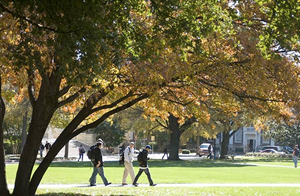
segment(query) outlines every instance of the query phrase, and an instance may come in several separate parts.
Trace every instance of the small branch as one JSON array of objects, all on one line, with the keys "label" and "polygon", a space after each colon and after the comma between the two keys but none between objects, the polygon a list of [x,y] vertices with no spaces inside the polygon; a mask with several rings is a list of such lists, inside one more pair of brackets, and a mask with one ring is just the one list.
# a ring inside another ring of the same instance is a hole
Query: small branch
[{"label": "small branch", "polygon": [[92,108],[92,113],[105,109],[107,109],[112,108],[116,106],[123,101],[130,97],[134,96],[133,92],[131,91],[125,96],[124,96],[121,98],[112,103],[112,104],[100,106],[93,109]]},{"label": "small branch", "polygon": [[100,118],[93,122],[84,126],[79,128],[73,132],[72,131],[71,137],[73,137],[89,129],[97,127],[98,125],[110,116],[120,111],[122,111],[130,107],[140,101],[149,97],[149,94],[142,94],[142,95],[135,99],[129,102],[128,103],[114,109],[106,113],[100,117]]},{"label": "small branch", "polygon": [[169,129],[168,126],[164,125],[160,122],[159,123],[158,119],[155,119],[156,122],[165,129],[169,130],[167,129]]},{"label": "small branch", "polygon": [[[79,98],[80,93],[86,92],[84,91],[86,90],[83,86],[81,89],[74,94],[69,97],[66,99],[62,101],[57,104],[56,109],[66,104],[70,103],[76,99],[78,96]],[[66,88],[62,90],[67,90],[67,88]],[[62,94],[61,92],[60,94]]]}]

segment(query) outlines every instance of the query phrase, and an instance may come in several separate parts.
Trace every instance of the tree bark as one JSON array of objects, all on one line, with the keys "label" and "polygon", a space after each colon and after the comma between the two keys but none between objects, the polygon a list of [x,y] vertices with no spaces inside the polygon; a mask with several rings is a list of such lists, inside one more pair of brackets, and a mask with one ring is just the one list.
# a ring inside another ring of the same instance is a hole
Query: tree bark
[{"label": "tree bark", "polygon": [[221,148],[220,159],[225,159],[228,152],[228,146],[230,137],[229,136],[229,132],[226,131],[222,132],[222,134],[223,138],[222,136]]},{"label": "tree bark", "polygon": [[195,122],[196,122],[196,119],[194,117],[190,118],[187,119],[184,124],[180,126],[180,125],[178,122],[178,118],[177,118],[171,114],[170,114],[168,118],[169,120],[169,126],[168,126],[170,133],[170,154],[168,159],[171,160],[180,160],[179,157],[178,151],[179,151],[180,138],[183,133]]},{"label": "tree bark", "polygon": [[69,142],[68,141],[65,145],[65,148],[64,159],[68,159],[69,155]]},{"label": "tree bark", "polygon": [[38,150],[47,127],[52,117],[54,112],[57,105],[59,92],[60,78],[55,76],[54,73],[48,78],[44,76],[39,92],[39,96],[36,101],[32,95],[31,101],[33,108],[32,116],[27,138],[20,159],[16,177],[15,186],[13,193],[14,196],[28,196],[28,191],[30,178],[32,174],[32,170],[36,159]]},{"label": "tree bark", "polygon": [[227,154],[228,156],[228,147],[230,138],[234,135],[234,134],[239,129],[235,130],[230,133],[230,131],[229,130],[222,132],[224,134],[222,134],[223,136],[221,144],[221,148],[220,159],[225,159],[226,157]]},{"label": "tree bark", "polygon": [[180,138],[181,134],[178,121],[178,118],[177,118],[171,114],[170,114],[168,118],[169,119],[170,143],[170,152],[168,160],[180,160],[179,157],[178,151],[179,151]]},{"label": "tree bark", "polygon": [[6,175],[5,155],[4,148],[4,143],[3,139],[4,133],[3,126],[3,122],[5,114],[5,105],[1,95],[2,91],[2,87],[1,76],[0,74],[0,192],[2,196],[9,196],[10,194],[7,186]]},{"label": "tree bark", "polygon": [[23,151],[23,149],[26,141],[27,133],[26,134],[27,126],[27,119],[28,111],[27,108],[23,117],[22,133],[21,149],[21,154]]}]

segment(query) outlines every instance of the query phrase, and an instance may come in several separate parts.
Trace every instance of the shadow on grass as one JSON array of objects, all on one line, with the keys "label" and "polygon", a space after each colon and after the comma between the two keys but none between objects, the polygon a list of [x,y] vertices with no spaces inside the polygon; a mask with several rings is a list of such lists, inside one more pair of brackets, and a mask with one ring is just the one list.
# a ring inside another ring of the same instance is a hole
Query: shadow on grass
[{"label": "shadow on grass", "polygon": [[[233,164],[234,163],[244,163],[240,161],[224,160],[214,160],[216,161],[210,160],[180,160],[176,161],[164,160],[149,160],[148,164],[150,168],[159,167],[161,168],[166,167],[191,167],[195,168],[200,167],[198,168],[219,167],[230,167],[234,168],[241,167],[249,167],[249,165],[245,165]],[[76,162],[72,161],[74,162],[54,162],[49,166],[52,167],[92,167],[91,163],[89,162]],[[125,166],[119,165],[118,161],[108,161],[104,163],[104,167],[119,167],[121,168]],[[133,165],[134,167],[138,167],[138,162],[134,160]]]},{"label": "shadow on grass", "polygon": [[37,194],[37,196],[91,196],[89,195],[84,194],[70,193],[47,193],[45,194]]}]

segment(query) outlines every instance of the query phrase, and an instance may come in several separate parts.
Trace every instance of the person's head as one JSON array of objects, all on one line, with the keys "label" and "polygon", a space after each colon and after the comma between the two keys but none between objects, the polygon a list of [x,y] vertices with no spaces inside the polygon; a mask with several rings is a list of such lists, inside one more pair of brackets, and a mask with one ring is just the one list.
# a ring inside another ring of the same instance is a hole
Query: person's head
[{"label": "person's head", "polygon": [[150,145],[146,145],[145,149],[149,152],[151,150],[151,146]]},{"label": "person's head", "polygon": [[298,148],[298,145],[296,143],[295,148]]},{"label": "person's head", "polygon": [[134,144],[135,146],[134,142],[130,142],[130,148],[134,148]]},{"label": "person's head", "polygon": [[103,147],[102,146],[102,143],[101,142],[97,142],[96,146],[99,148]]}]

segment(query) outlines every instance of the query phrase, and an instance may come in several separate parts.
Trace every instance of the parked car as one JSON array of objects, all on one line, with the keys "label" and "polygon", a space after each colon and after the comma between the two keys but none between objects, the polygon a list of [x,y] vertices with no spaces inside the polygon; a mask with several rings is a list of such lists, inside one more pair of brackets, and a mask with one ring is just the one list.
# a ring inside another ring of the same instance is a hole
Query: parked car
[{"label": "parked car", "polygon": [[288,146],[283,146],[283,151],[288,154],[292,154],[293,152],[293,148],[292,148]]},{"label": "parked car", "polygon": [[204,155],[207,156],[209,154],[208,149],[209,145],[212,145],[209,143],[202,143],[199,147],[199,152],[198,150],[199,157],[204,156]]},{"label": "parked car", "polygon": [[266,149],[264,150],[259,151],[262,153],[270,153],[283,154],[281,155],[286,154],[285,152],[281,151],[277,151],[273,149]]},{"label": "parked car", "polygon": [[261,151],[268,149],[273,149],[279,152],[282,152],[283,150],[284,149],[280,146],[263,146],[261,149]]}]

